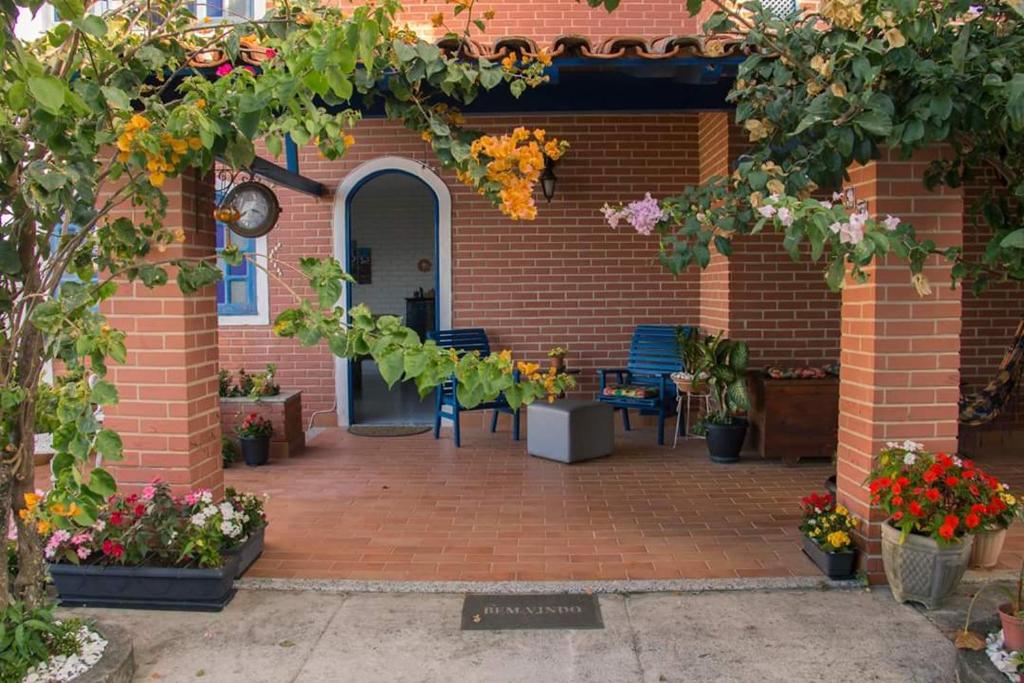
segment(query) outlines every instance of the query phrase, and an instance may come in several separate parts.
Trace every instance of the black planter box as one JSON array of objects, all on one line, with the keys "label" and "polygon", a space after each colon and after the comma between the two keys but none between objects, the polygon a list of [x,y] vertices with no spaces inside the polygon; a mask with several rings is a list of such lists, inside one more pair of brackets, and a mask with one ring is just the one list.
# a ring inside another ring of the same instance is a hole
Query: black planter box
[{"label": "black planter box", "polygon": [[238,569],[235,578],[240,578],[262,553],[264,546],[264,541],[265,525],[257,531],[253,533],[237,548],[225,551],[223,554],[227,563],[229,557],[233,556],[237,558]]},{"label": "black planter box", "polygon": [[825,553],[812,539],[803,536],[803,550],[827,577],[834,580],[853,579],[856,565],[856,551],[852,550],[838,553]]},{"label": "black planter box", "polygon": [[221,611],[234,596],[233,582],[238,572],[239,556],[225,554],[224,565],[218,568],[135,567],[95,565],[49,564],[48,569],[56,587],[61,605],[71,607],[93,607],[204,611]]}]

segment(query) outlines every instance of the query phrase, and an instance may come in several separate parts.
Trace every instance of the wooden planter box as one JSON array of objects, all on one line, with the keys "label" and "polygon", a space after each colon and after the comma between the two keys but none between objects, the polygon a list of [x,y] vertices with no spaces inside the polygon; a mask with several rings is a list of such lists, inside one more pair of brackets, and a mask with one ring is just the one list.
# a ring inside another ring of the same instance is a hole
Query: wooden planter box
[{"label": "wooden planter box", "polygon": [[270,455],[272,459],[293,457],[305,448],[305,434],[302,422],[302,414],[301,391],[283,391],[279,394],[255,400],[248,397],[220,397],[221,426],[223,434],[237,441],[236,429],[248,414],[256,413],[270,420],[273,426]]},{"label": "wooden planter box", "polygon": [[751,446],[764,458],[782,459],[786,464],[796,464],[801,458],[833,458],[837,445],[839,380],[833,377],[818,379],[770,379],[758,372],[747,375],[751,406],[749,414]]},{"label": "wooden planter box", "polygon": [[138,567],[64,564],[60,563],[47,565],[62,606],[69,606],[197,611],[221,611],[234,596],[233,582],[238,573],[239,555],[225,555],[223,567],[215,568]]}]

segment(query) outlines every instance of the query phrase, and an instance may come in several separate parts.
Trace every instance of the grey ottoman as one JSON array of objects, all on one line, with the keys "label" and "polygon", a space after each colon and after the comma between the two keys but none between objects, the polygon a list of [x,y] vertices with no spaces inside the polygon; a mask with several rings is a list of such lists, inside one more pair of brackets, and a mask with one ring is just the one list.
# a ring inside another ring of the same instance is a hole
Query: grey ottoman
[{"label": "grey ottoman", "polygon": [[565,463],[572,463],[610,455],[614,449],[613,409],[610,405],[587,400],[572,400],[562,399],[553,403],[539,402],[528,406],[528,427],[527,450],[529,454]]}]

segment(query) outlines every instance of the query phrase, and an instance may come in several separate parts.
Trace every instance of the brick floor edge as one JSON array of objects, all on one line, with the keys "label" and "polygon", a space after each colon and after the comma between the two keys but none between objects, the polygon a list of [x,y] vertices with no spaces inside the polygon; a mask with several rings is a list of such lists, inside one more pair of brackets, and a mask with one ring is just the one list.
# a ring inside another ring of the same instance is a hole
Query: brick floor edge
[{"label": "brick floor edge", "polygon": [[234,582],[237,589],[249,590],[312,591],[330,593],[413,593],[446,594],[477,593],[498,594],[574,593],[621,594],[672,592],[684,593],[738,591],[830,589],[861,589],[865,586],[858,580],[835,581],[820,577],[789,576],[785,577],[766,577],[702,579],[559,581],[390,581],[361,580],[244,578]]}]

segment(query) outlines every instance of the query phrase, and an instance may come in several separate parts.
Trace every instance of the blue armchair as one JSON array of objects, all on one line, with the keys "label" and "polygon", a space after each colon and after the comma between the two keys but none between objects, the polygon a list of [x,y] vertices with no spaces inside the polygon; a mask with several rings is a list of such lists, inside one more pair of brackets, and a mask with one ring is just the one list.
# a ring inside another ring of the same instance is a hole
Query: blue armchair
[{"label": "blue armchair", "polygon": [[[629,409],[638,410],[641,414],[658,415],[658,445],[664,445],[664,427],[666,416],[674,412],[674,384],[669,376],[684,369],[679,347],[679,335],[689,336],[695,329],[688,326],[656,325],[638,325],[635,330],[630,346],[628,361],[626,368],[609,368],[599,369],[600,389],[596,400],[612,405],[615,410],[621,410],[624,428],[630,430]],[[615,375],[615,382],[608,382],[609,375]]]},{"label": "blue armchair", "polygon": [[[453,424],[456,447],[461,447],[460,414],[468,410],[492,410],[491,433],[496,432],[499,413],[511,413],[513,420],[513,436],[515,441],[520,441],[520,409],[512,409],[502,395],[495,400],[468,409],[460,405],[457,396],[458,381],[453,375],[450,380],[436,389],[436,410],[434,424],[434,438],[439,439],[442,419],[450,420]],[[434,341],[439,347],[456,349],[463,352],[478,351],[483,358],[491,353],[489,342],[485,330],[478,328],[463,328],[461,329],[439,330],[428,332],[427,338]]]}]

